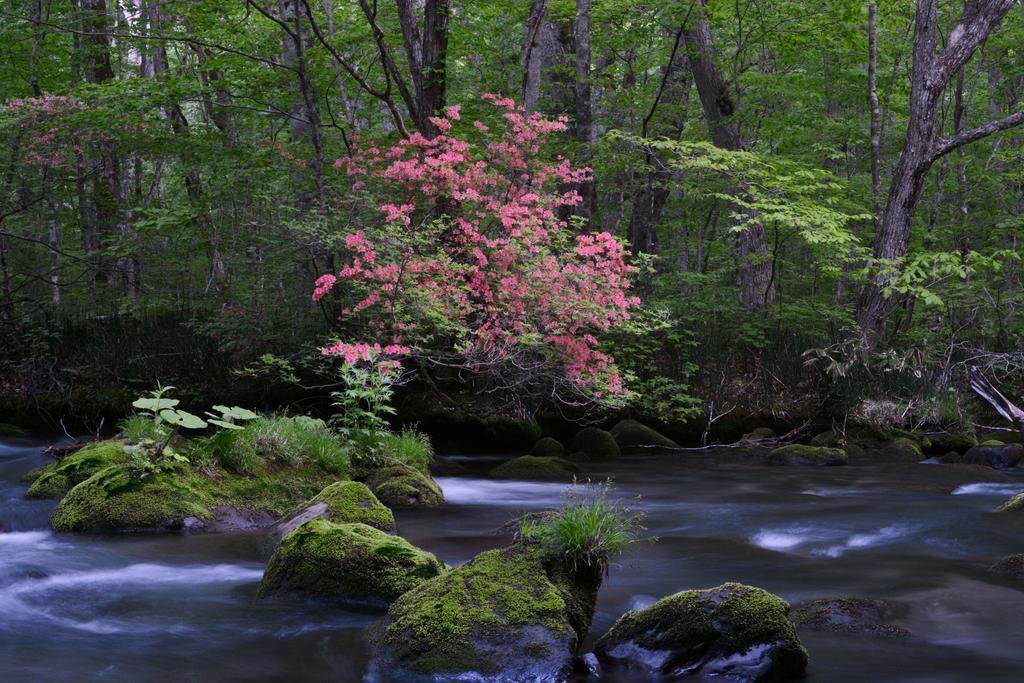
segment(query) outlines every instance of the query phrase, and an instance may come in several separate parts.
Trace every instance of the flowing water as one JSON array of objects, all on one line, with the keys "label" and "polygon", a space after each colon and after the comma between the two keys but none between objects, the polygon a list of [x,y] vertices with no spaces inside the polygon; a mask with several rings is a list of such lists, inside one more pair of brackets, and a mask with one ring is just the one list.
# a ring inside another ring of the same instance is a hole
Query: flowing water
[{"label": "flowing water", "polygon": [[[811,683],[874,682],[1024,681],[1024,582],[993,576],[986,568],[1002,555],[1024,551],[1024,515],[992,515],[991,510],[1010,495],[1024,489],[1024,475],[1006,483],[979,483],[962,470],[935,465],[852,466],[837,468],[773,468],[724,462],[709,455],[627,458],[589,473],[596,478],[613,477],[622,498],[635,498],[657,543],[641,544],[614,567],[600,594],[592,633],[601,634],[624,610],[645,606],[675,591],[735,581],[758,585],[793,602],[819,597],[864,597],[890,600],[913,637],[901,639],[802,631],[812,661],[808,679]],[[253,599],[269,549],[262,533],[120,536],[56,535],[47,528],[53,502],[24,500],[20,475],[46,462],[39,439],[0,440],[0,681],[58,681],[92,679],[116,681],[218,680],[361,681],[368,660],[361,631],[381,615],[373,610],[302,602],[257,602]],[[563,488],[561,484],[489,480],[481,476],[439,478],[450,504],[437,511],[398,511],[401,535],[453,565],[503,542],[493,531],[519,513],[558,505]]]}]

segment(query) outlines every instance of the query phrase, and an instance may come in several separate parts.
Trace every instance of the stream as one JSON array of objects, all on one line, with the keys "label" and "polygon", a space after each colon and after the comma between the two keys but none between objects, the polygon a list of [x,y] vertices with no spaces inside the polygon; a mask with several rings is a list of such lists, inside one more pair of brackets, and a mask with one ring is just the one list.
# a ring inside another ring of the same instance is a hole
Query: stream
[{"label": "stream", "polygon": [[[620,498],[635,499],[655,543],[641,543],[615,564],[601,591],[591,634],[600,635],[624,612],[678,591],[736,581],[763,587],[793,603],[817,597],[864,597],[888,600],[898,608],[898,623],[914,635],[903,639],[801,631],[812,660],[807,679],[813,683],[874,682],[1024,681],[1024,583],[990,574],[988,567],[1001,556],[1024,551],[1024,515],[993,515],[990,510],[1024,487],[1024,472],[1005,483],[975,483],[964,471],[937,465],[856,465],[832,468],[770,467],[722,462],[714,454],[628,457],[587,470],[593,479],[613,478]],[[47,525],[54,501],[25,501],[21,475],[49,461],[41,452],[46,440],[0,438],[0,681],[113,680],[117,681],[200,680],[361,681],[368,661],[361,631],[380,617],[380,611],[308,602],[256,602],[254,596],[270,549],[262,533],[102,536],[52,534]],[[449,504],[440,510],[396,510],[400,534],[453,566],[503,542],[493,531],[522,512],[558,506],[564,484],[493,480],[475,475],[438,478]],[[456,456],[474,472],[483,472],[498,461]],[[610,674],[601,680],[628,681]]]}]

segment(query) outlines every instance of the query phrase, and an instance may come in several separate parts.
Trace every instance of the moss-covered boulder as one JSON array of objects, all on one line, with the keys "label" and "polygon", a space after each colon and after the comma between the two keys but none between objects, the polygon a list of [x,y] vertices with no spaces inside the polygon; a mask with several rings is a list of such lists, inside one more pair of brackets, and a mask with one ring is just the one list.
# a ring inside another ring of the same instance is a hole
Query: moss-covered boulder
[{"label": "moss-covered boulder", "polygon": [[[583,458],[598,461],[617,459],[622,454],[619,446],[610,432],[594,427],[588,427],[579,431],[575,436],[568,450],[574,455],[573,459]],[[580,457],[574,454],[582,454]]]},{"label": "moss-covered boulder", "polygon": [[911,634],[906,629],[893,623],[895,611],[891,605],[881,600],[861,598],[825,598],[812,600],[795,605],[790,613],[789,618],[798,628],[812,630],[859,635],[880,635],[890,637],[905,637]]},{"label": "moss-covered boulder", "polygon": [[846,452],[840,448],[830,448],[826,447],[792,444],[771,450],[764,458],[765,462],[772,465],[797,465],[832,466],[846,464],[848,459]]},{"label": "moss-covered boulder", "polygon": [[9,423],[0,422],[0,437],[23,437],[27,436],[27,432],[20,427]]},{"label": "moss-covered boulder", "polygon": [[84,481],[100,470],[109,466],[126,462],[127,458],[122,441],[109,440],[92,443],[67,456],[62,460],[45,466],[39,473],[25,494],[26,498],[41,499],[58,499],[62,497],[76,485]]},{"label": "moss-covered boulder", "polygon": [[1024,447],[1020,444],[1013,443],[1009,444],[989,445],[980,445],[970,448],[964,456],[964,462],[971,464],[984,465],[997,469],[1008,469],[1017,465],[1024,457]]},{"label": "moss-covered boulder", "polygon": [[631,669],[643,676],[665,676],[672,680],[687,676],[702,679],[721,679],[754,683],[778,682],[800,677],[806,668],[808,656],[787,616],[789,607],[783,600],[761,589],[734,583],[728,583],[711,589],[686,591],[664,598],[646,609],[626,612],[597,643],[594,651],[604,666]]},{"label": "moss-covered boulder", "polygon": [[536,442],[531,449],[530,455],[541,457],[560,457],[564,455],[565,451],[564,445],[558,440],[551,437],[543,437]]},{"label": "moss-covered boulder", "polygon": [[773,429],[766,427],[759,427],[749,432],[744,434],[739,441],[740,444],[756,445],[762,442],[769,441],[778,437]]},{"label": "moss-covered boulder", "polygon": [[281,538],[305,523],[314,519],[322,518],[335,523],[361,523],[385,531],[392,531],[396,528],[393,512],[378,500],[365,484],[351,481],[344,481],[331,484],[313,498],[305,502],[274,527],[274,535]]},{"label": "moss-covered boulder", "polygon": [[593,613],[597,584],[575,583],[563,569],[546,558],[537,546],[518,544],[511,547],[484,552],[467,563],[404,594],[390,608],[384,620],[369,632],[374,656],[370,671],[381,680],[392,680],[411,675],[433,680],[562,681],[571,675],[575,650],[587,633]]},{"label": "moss-covered boulder", "polygon": [[613,426],[610,432],[622,452],[630,453],[647,452],[655,452],[659,450],[670,450],[679,449],[679,444],[649,427],[635,420],[626,419],[620,421]]},{"label": "moss-covered boulder", "polygon": [[338,524],[322,519],[314,519],[301,525],[283,538],[270,560],[259,588],[259,597],[284,594],[301,594],[315,597],[376,603],[389,603],[404,593],[444,572],[445,566],[431,554],[421,550],[399,537],[389,535],[378,529],[361,523]]},{"label": "moss-covered boulder", "polygon": [[1014,554],[1000,559],[990,567],[990,571],[999,575],[1017,579],[1024,579],[1024,554]]},{"label": "moss-covered boulder", "polygon": [[444,504],[443,492],[434,480],[427,475],[412,467],[401,465],[396,465],[374,471],[366,480],[366,484],[381,502],[389,507],[437,507]]},{"label": "moss-covered boulder", "polygon": [[503,478],[526,479],[569,479],[580,471],[579,466],[572,462],[558,457],[539,457],[531,455],[526,455],[506,462],[490,471],[491,476]]},{"label": "moss-covered boulder", "polygon": [[919,442],[906,437],[897,437],[869,452],[873,453],[880,459],[893,462],[919,462],[925,458],[923,449]]},{"label": "moss-covered boulder", "polygon": [[109,465],[73,487],[61,501],[51,516],[51,526],[57,532],[114,532],[144,530],[179,530],[184,528],[189,518],[209,518],[214,503],[195,476],[185,467],[137,479],[127,465]]},{"label": "moss-covered boulder", "polygon": [[995,512],[999,513],[1014,512],[1019,512],[1024,511],[1024,493],[1020,493],[1012,497],[997,508]]},{"label": "moss-covered boulder", "polygon": [[971,448],[978,444],[978,440],[973,432],[946,432],[931,434],[930,436],[931,444],[928,452],[941,455],[953,452],[963,454]]}]

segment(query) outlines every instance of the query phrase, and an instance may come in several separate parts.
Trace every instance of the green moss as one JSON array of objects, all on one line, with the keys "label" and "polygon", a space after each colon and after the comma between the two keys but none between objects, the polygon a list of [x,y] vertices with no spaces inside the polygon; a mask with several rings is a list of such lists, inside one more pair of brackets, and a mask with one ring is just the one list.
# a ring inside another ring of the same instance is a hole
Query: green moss
[{"label": "green moss", "polygon": [[428,476],[416,469],[405,465],[398,465],[374,471],[368,478],[366,484],[382,503],[390,507],[435,507],[444,504],[443,493],[438,485]]},{"label": "green moss", "polygon": [[317,519],[305,523],[284,537],[270,561],[259,589],[260,597],[284,593],[295,593],[357,601],[389,602],[426,581],[444,573],[445,567],[435,556],[419,549],[399,537],[391,536],[375,528],[359,523],[338,524],[322,519]]},{"label": "green moss", "polygon": [[198,478],[198,483],[218,505],[229,505],[242,509],[270,512],[274,517],[282,517],[291,511],[299,504],[316,496],[328,486],[338,481],[336,475],[315,464],[304,464],[299,466],[278,469],[252,476],[245,476],[222,470],[211,471]]},{"label": "green moss", "polygon": [[390,653],[396,664],[410,671],[425,674],[475,672],[489,675],[503,669],[481,643],[495,640],[516,645],[514,657],[533,648],[550,648],[551,639],[529,638],[520,642],[527,626],[539,625],[557,636],[575,642],[579,636],[573,629],[570,618],[574,598],[566,591],[563,576],[552,580],[542,552],[537,547],[521,545],[481,553],[470,562],[424,584],[399,598],[392,606],[382,629],[375,636],[378,645]]},{"label": "green moss", "polygon": [[565,479],[579,472],[579,467],[574,463],[559,457],[541,457],[530,455],[525,455],[502,464],[490,472],[491,476],[507,478],[528,479]]},{"label": "green moss", "polygon": [[296,511],[312,507],[320,503],[325,503],[327,519],[335,523],[361,523],[385,531],[395,530],[394,516],[390,509],[383,505],[363,483],[347,481],[332,484],[323,489],[320,493],[300,506]]},{"label": "green moss", "polygon": [[63,499],[53,513],[51,523],[54,530],[62,532],[81,531],[122,531],[144,529],[181,529],[187,517],[208,517],[213,502],[202,489],[200,480],[186,468],[149,476],[143,479],[134,479],[127,465],[109,465],[74,487]]},{"label": "green moss", "polygon": [[684,591],[664,598],[648,608],[624,614],[597,643],[595,649],[600,656],[615,658],[610,652],[619,644],[629,642],[648,651],[659,652],[670,651],[679,656],[670,657],[671,665],[676,668],[691,663],[699,665],[708,660],[746,652],[756,645],[772,645],[772,662],[789,673],[803,671],[807,662],[807,655],[788,616],[788,604],[776,596],[761,589],[735,583],[727,583],[712,589]]},{"label": "green moss", "polygon": [[898,437],[891,440],[885,447],[886,454],[896,460],[917,462],[925,458],[922,447],[918,442],[906,437]]},{"label": "green moss", "polygon": [[1024,510],[1024,493],[1021,493],[1014,496],[1005,502],[994,511],[998,513],[1011,512],[1015,512]]},{"label": "green moss", "polygon": [[111,465],[123,463],[128,459],[124,449],[124,441],[110,440],[90,444],[69,455],[62,460],[44,467],[25,494],[27,498],[40,499],[54,499],[61,498],[76,485],[84,481],[97,472]]},{"label": "green moss", "polygon": [[303,416],[290,417],[274,416],[247,422],[242,430],[223,430],[209,437],[193,441],[188,455],[191,459],[212,461],[232,472],[244,475],[256,475],[279,468],[315,464],[339,476],[348,472],[348,454],[343,444],[321,421]]},{"label": "green moss", "polygon": [[606,460],[615,459],[620,456],[620,449],[614,438],[610,432],[594,427],[588,427],[579,431],[574,438],[569,450],[573,453],[584,453],[589,460]]},{"label": "green moss", "polygon": [[635,420],[629,419],[620,421],[609,431],[619,448],[624,451],[637,451],[642,452],[678,449],[680,445],[653,429]]},{"label": "green moss", "polygon": [[972,432],[950,432],[937,434],[931,436],[931,447],[929,450],[937,454],[945,454],[954,451],[961,454],[978,444],[978,440]]},{"label": "green moss", "polygon": [[977,445],[986,446],[1001,446],[1005,445],[1004,442],[996,439],[986,439]]},{"label": "green moss", "polygon": [[27,436],[26,431],[20,427],[9,423],[0,423],[0,437],[23,437]]},{"label": "green moss", "polygon": [[847,464],[847,455],[843,449],[793,444],[774,449],[769,452],[765,458],[768,463],[778,465],[809,465],[826,466]]},{"label": "green moss", "polygon": [[559,457],[563,455],[565,451],[564,445],[559,441],[551,437],[544,437],[535,442],[529,454],[540,457]]}]

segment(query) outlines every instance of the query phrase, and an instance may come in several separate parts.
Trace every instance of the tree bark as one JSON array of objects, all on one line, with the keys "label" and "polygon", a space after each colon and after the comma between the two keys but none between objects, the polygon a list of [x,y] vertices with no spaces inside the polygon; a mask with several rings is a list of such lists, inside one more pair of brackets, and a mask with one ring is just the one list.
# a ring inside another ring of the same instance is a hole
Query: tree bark
[{"label": "tree bark", "polygon": [[876,218],[879,212],[882,192],[881,153],[881,122],[877,82],[877,62],[878,58],[877,43],[877,3],[870,3],[868,9],[868,32],[869,46],[868,79],[869,99],[871,111],[870,135],[872,184],[874,199],[874,211]]},{"label": "tree bark", "polygon": [[530,13],[526,27],[526,37],[524,41],[521,59],[523,71],[523,82],[521,96],[522,103],[527,112],[531,112],[536,109],[539,96],[543,62],[543,55],[541,41],[547,12],[548,0],[532,0]]},{"label": "tree bark", "polygon": [[430,119],[443,113],[447,91],[447,59],[450,0],[427,0],[423,5],[423,28],[421,33],[415,0],[396,0],[401,30],[414,91],[415,106],[409,108],[418,132],[431,139],[440,132]]},{"label": "tree bark", "polygon": [[[736,105],[716,61],[714,44],[707,12],[707,0],[701,0],[701,8],[696,11],[696,20],[683,33],[691,69],[714,145],[725,150],[739,151],[743,149],[739,126],[735,119]],[[734,207],[748,216],[748,227],[735,235],[735,249],[737,264],[737,280],[740,304],[750,310],[762,308],[774,300],[775,293],[773,259],[768,247],[766,231],[763,222],[748,210]]]},{"label": "tree bark", "polygon": [[969,5],[947,38],[945,50],[936,52],[940,0],[917,0],[913,49],[909,121],[905,141],[893,174],[886,205],[879,220],[873,251],[873,274],[861,293],[858,308],[858,322],[870,347],[874,348],[884,333],[892,302],[888,294],[888,288],[900,272],[901,262],[908,252],[914,215],[922,196],[925,180],[934,161],[963,145],[1024,122],[1024,111],[944,139],[939,137],[936,121],[943,94],[950,80],[966,63],[1016,2],[1016,0],[990,0]]}]

